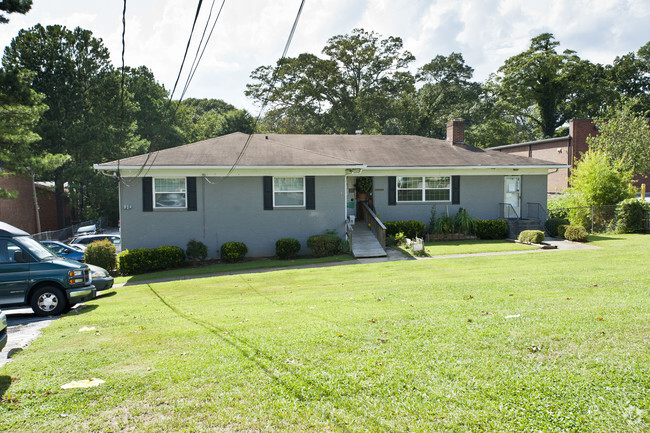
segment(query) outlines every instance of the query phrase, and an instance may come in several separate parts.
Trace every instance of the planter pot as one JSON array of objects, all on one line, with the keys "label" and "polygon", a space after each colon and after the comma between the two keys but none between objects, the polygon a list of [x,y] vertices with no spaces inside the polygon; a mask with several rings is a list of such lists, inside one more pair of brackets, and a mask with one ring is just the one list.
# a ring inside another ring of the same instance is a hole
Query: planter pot
[{"label": "planter pot", "polygon": [[364,201],[368,199],[368,193],[358,193],[357,195],[357,199],[360,201]]}]

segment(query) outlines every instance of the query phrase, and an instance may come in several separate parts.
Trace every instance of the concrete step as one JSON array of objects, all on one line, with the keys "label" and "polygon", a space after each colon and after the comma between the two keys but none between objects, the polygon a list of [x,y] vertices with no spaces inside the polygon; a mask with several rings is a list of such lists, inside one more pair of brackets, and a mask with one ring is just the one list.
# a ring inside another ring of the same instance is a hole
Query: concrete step
[{"label": "concrete step", "polygon": [[521,219],[517,220],[507,220],[509,231],[509,237],[516,239],[522,231],[529,230],[539,230],[544,232],[545,228],[541,221],[534,219]]}]

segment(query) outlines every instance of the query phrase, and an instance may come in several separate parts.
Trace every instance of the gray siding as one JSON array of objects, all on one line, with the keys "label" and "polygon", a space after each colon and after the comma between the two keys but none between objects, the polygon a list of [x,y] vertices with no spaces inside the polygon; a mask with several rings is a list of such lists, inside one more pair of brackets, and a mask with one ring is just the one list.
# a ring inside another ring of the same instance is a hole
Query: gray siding
[{"label": "gray siding", "polygon": [[[435,203],[437,217],[448,211],[450,215],[454,216],[460,207],[465,208],[472,217],[480,219],[493,219],[499,216],[499,203],[504,202],[504,176],[477,176],[465,175],[460,177],[460,204],[452,206],[451,201]],[[376,211],[384,221],[407,220],[418,220],[428,224],[430,220],[432,203],[398,203],[393,206],[388,206],[388,176],[373,177],[373,201]],[[522,180],[522,194],[521,201],[522,209],[526,212],[526,203],[531,202],[541,203],[546,209],[546,194],[547,184],[545,175],[523,175]]]},{"label": "gray siding", "polygon": [[184,248],[191,237],[204,242],[208,247],[210,257],[217,257],[220,246],[225,242],[234,241],[244,242],[249,248],[248,256],[273,256],[275,252],[275,242],[280,238],[289,237],[298,239],[302,246],[301,254],[307,253],[306,241],[309,236],[333,229],[343,236],[345,214],[344,177],[318,176],[315,180],[316,210],[294,209],[263,210],[263,177],[233,177],[222,180],[218,178],[209,178],[210,182],[197,176],[197,211],[175,210],[156,210],[149,212],[142,212],[142,188],[141,179],[129,179],[129,187],[121,186],[121,204],[132,209],[122,209],[121,221],[123,249],[142,248],[151,248],[163,245],[175,245]]}]

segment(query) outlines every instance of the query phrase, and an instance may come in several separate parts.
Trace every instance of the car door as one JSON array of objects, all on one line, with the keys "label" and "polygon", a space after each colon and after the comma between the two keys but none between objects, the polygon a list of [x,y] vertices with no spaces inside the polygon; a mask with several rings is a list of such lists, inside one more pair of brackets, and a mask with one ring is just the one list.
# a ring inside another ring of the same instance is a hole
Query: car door
[{"label": "car door", "polygon": [[22,250],[22,248],[12,241],[5,239],[0,239],[0,305],[12,305],[24,303],[26,293],[28,286],[30,267],[29,262],[23,262],[17,259],[20,254],[28,257],[27,253]]}]

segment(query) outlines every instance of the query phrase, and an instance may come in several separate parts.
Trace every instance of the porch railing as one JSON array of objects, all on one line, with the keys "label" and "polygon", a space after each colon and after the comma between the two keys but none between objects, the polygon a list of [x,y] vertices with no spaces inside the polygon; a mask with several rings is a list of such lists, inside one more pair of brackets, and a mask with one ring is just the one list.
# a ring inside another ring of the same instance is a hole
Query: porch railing
[{"label": "porch railing", "polygon": [[520,219],[519,215],[514,208],[510,203],[499,203],[499,218],[506,219]]},{"label": "porch railing", "polygon": [[386,247],[386,227],[376,215],[370,208],[366,202],[362,202],[360,207],[361,213],[361,219],[365,224],[369,224],[371,231],[382,247]]},{"label": "porch railing", "polygon": [[532,202],[528,202],[527,205],[527,214],[528,218],[537,220],[543,223],[549,218],[548,214],[544,207],[540,203]]}]

